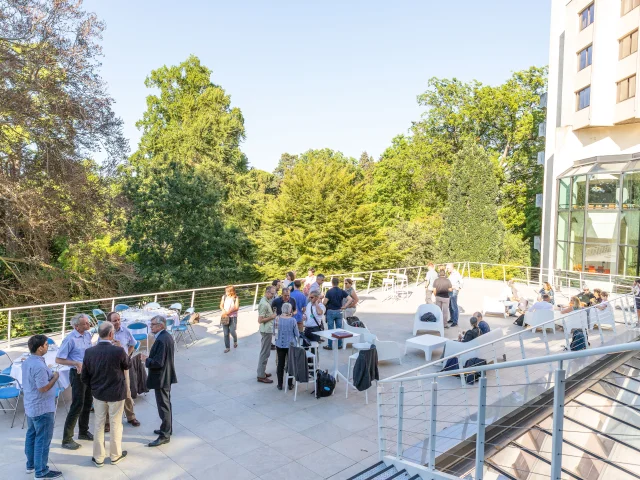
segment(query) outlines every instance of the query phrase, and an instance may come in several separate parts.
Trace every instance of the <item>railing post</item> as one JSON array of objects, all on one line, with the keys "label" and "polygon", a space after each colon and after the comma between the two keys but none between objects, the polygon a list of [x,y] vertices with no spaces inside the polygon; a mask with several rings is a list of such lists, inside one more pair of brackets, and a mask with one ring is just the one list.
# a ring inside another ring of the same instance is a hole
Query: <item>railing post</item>
[{"label": "railing post", "polygon": [[157,302],[158,295],[156,293],[154,296],[154,302]]},{"label": "railing post", "polygon": [[551,480],[560,480],[561,476],[562,460],[563,434],[564,405],[565,401],[565,372],[563,368],[562,362],[559,362],[558,368],[555,372],[554,399],[552,438],[551,476]]},{"label": "railing post", "polygon": [[469,280],[471,278],[470,269],[470,262],[467,262],[467,268],[468,276]]},{"label": "railing post", "polygon": [[255,311],[256,307],[257,300],[259,291],[259,284],[256,284],[256,289],[255,291],[253,304],[252,311]]},{"label": "railing post", "polygon": [[383,424],[384,417],[383,416],[382,400],[383,386],[379,385],[377,388],[377,404],[378,426],[378,433],[379,455],[379,460],[382,461],[386,447],[386,442],[384,429]]},{"label": "railing post", "polygon": [[506,281],[506,267],[505,265],[501,266],[503,267],[503,277],[505,283]]},{"label": "railing post", "polygon": [[7,335],[8,347],[11,347],[11,338],[12,318],[12,310],[9,310],[8,313],[8,326]]},{"label": "railing post", "polygon": [[[519,341],[520,345],[522,359],[525,360],[526,358],[523,339],[521,334],[517,337],[519,337]],[[530,382],[528,367],[526,364],[524,367],[526,381],[528,385]],[[545,328],[544,325],[543,328]]]},{"label": "railing post", "polygon": [[481,277],[483,281],[484,279],[484,264],[481,263],[480,265],[481,267]]},{"label": "railing post", "polygon": [[66,323],[66,319],[67,305],[65,304],[63,305],[62,324],[62,330],[61,328],[62,334],[63,339],[65,336]]},{"label": "railing post", "polygon": [[429,451],[429,458],[428,467],[430,471],[435,471],[436,446],[436,428],[437,422],[436,418],[437,412],[437,383],[436,378],[433,378],[431,388],[430,422]]},{"label": "railing post", "polygon": [[403,418],[404,396],[404,385],[401,383],[399,387],[398,396],[398,400],[397,415],[398,419],[397,438],[397,445],[396,458],[399,459],[402,457],[402,451],[403,429]]},{"label": "railing post", "polygon": [[477,429],[476,444],[475,473],[475,480],[482,480],[484,477],[483,473],[484,469],[485,434],[486,400],[486,387],[487,383],[484,370],[479,381],[478,400]]},{"label": "railing post", "polygon": [[421,272],[421,268],[420,266],[419,270],[416,280],[416,284],[415,286],[417,287],[419,283],[420,279]]},{"label": "railing post", "polygon": [[530,283],[530,267],[526,267],[527,283],[528,286]]},{"label": "railing post", "polygon": [[193,290],[192,293],[190,307],[194,308],[195,298],[195,290]]},{"label": "railing post", "polygon": [[367,294],[369,294],[370,286],[372,281],[372,277],[373,273],[370,273],[370,275],[367,288]]}]

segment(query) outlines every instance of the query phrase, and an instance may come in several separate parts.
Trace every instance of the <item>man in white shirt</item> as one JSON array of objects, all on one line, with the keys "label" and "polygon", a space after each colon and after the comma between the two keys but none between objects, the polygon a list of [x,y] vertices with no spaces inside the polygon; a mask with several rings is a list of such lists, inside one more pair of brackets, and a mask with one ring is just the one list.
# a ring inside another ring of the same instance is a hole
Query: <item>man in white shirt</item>
[{"label": "man in white shirt", "polygon": [[449,274],[449,279],[452,285],[453,289],[450,295],[449,309],[450,317],[449,323],[451,323],[451,327],[454,327],[458,325],[459,312],[458,305],[458,295],[463,285],[463,281],[462,277],[453,264],[449,263],[446,267]]},{"label": "man in white shirt", "polygon": [[425,304],[433,304],[433,289],[434,289],[433,285],[438,276],[437,272],[435,271],[435,267],[433,263],[428,263],[428,270],[425,279]]},{"label": "man in white shirt", "polygon": [[533,304],[529,309],[528,312],[533,312],[539,310],[552,310],[553,306],[550,302],[551,299],[549,295],[545,294],[543,295],[542,296],[542,301],[538,301]]}]

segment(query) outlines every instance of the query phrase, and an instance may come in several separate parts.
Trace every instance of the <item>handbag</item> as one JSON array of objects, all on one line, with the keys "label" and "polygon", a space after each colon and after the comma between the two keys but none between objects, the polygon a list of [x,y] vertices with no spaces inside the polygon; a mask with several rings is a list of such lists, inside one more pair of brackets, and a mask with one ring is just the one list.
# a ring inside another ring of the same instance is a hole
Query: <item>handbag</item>
[{"label": "handbag", "polygon": [[223,314],[221,317],[220,324],[224,326],[228,326],[230,323],[230,318],[227,314]]}]

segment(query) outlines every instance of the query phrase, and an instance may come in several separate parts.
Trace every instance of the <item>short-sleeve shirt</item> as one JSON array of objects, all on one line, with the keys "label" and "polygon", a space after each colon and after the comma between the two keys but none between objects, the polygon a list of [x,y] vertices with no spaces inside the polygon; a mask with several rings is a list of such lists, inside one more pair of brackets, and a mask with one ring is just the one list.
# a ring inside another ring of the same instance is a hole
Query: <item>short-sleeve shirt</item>
[{"label": "short-sleeve shirt", "polygon": [[122,325],[119,330],[114,333],[114,339],[119,341],[123,349],[128,352],[128,346],[135,346],[137,343],[129,329]]},{"label": "short-sleeve shirt", "polygon": [[[260,302],[258,308],[258,313],[259,317],[268,317],[273,314],[273,310],[267,298],[263,297]],[[260,333],[273,333],[273,320],[265,323],[260,323],[259,329]]]},{"label": "short-sleeve shirt", "polygon": [[325,296],[328,300],[326,304],[327,310],[340,310],[342,307],[342,300],[346,298],[350,295],[346,291],[338,287],[333,287],[328,290]]},{"label": "short-sleeve shirt", "polygon": [[324,319],[324,315],[326,308],[322,303],[317,303],[316,305],[310,304],[307,307],[307,319],[305,322],[304,326],[310,328],[317,327],[321,326]]},{"label": "short-sleeve shirt", "polygon": [[88,330],[81,335],[74,329],[63,341],[56,355],[57,358],[66,359],[73,361],[79,362],[83,361],[86,349],[92,347],[91,340],[92,337]]},{"label": "short-sleeve shirt", "polygon": [[24,361],[22,369],[22,383],[24,399],[24,406],[26,415],[32,418],[48,413],[55,412],[56,385],[43,394],[38,389],[44,387],[51,381],[53,374],[51,370],[46,364],[45,359],[41,356],[32,354]]},{"label": "short-sleeve shirt", "polygon": [[272,301],[271,306],[274,311],[278,314],[276,315],[281,315],[282,313],[282,307],[284,303],[290,303],[292,307],[292,312],[297,310],[296,309],[297,305],[295,300],[294,299],[290,297],[288,301],[289,302],[285,302],[282,296],[278,297]]},{"label": "short-sleeve shirt", "polygon": [[490,328],[487,322],[483,320],[482,319],[479,323],[478,321],[478,329],[480,330],[481,334],[485,334],[490,332]]},{"label": "short-sleeve shirt", "polygon": [[435,270],[429,270],[426,275],[427,289],[432,290],[434,289],[434,283],[437,278],[438,278],[438,274]]},{"label": "short-sleeve shirt", "polygon": [[297,312],[294,316],[297,322],[299,323],[303,321],[303,309],[305,309],[307,302],[306,296],[299,290],[294,289],[291,293],[291,299],[295,301],[297,307],[296,308]]},{"label": "short-sleeve shirt", "polygon": [[440,277],[434,281],[434,288],[436,297],[449,298],[449,288],[452,288],[452,284],[450,280],[445,277]]}]

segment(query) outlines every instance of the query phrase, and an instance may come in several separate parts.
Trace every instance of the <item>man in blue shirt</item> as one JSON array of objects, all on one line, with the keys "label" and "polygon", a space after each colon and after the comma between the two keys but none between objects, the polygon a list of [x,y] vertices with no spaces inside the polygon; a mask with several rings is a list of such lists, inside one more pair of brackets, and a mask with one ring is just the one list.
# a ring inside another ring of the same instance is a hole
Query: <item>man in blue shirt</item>
[{"label": "man in blue shirt", "polygon": [[302,331],[304,327],[304,315],[306,311],[307,298],[301,290],[302,282],[298,279],[293,281],[293,290],[291,293],[291,298],[295,301],[296,307],[294,317],[298,325],[300,331]]},{"label": "man in blue shirt", "polygon": [[62,447],[67,449],[74,450],[78,449],[81,445],[73,440],[73,436],[76,424],[79,423],[79,432],[78,439],[83,440],[93,441],[93,436],[89,431],[89,419],[92,403],[92,393],[90,388],[81,381],[81,373],[85,351],[92,346],[91,342],[92,336],[90,332],[91,325],[87,314],[77,314],[72,318],[70,323],[74,330],[64,339],[56,356],[56,363],[71,367],[70,374],[70,382],[72,390],[72,402],[64,425]]},{"label": "man in blue shirt", "polygon": [[35,472],[35,479],[50,479],[62,477],[62,472],[50,470],[47,464],[50,445],[53,433],[56,404],[56,384],[60,373],[51,371],[46,364],[44,357],[48,350],[47,336],[43,335],[33,335],[27,343],[31,354],[24,362],[22,369],[22,383],[24,399],[24,406],[28,427],[25,440],[25,453],[27,458],[26,469],[27,474]]},{"label": "man in blue shirt", "polygon": [[[326,315],[328,328],[329,330],[342,328],[342,310],[346,309],[352,304],[353,300],[347,292],[339,287],[339,281],[338,277],[332,277],[332,288],[327,291],[323,302],[327,309]],[[330,340],[328,346],[324,346],[323,349],[331,350],[333,341]],[[342,340],[338,339],[338,349],[342,348]],[[344,298],[348,299],[344,306],[342,304]]]}]

